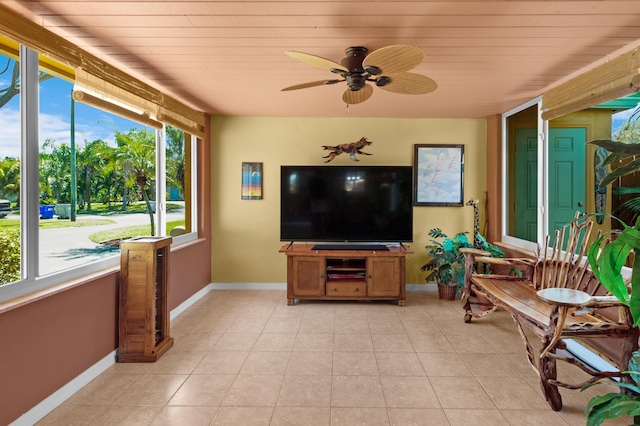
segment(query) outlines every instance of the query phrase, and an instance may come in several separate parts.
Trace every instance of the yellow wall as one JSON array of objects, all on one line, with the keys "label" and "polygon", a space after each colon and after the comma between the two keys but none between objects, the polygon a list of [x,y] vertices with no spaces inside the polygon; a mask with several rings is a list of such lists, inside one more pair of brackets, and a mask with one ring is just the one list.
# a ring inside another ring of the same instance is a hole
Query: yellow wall
[{"label": "yellow wall", "polygon": [[[212,283],[286,283],[286,256],[277,252],[283,244],[279,239],[280,191],[280,165],[322,165],[326,154],[320,146],[354,142],[365,136],[374,143],[363,151],[374,155],[360,157],[360,163],[353,163],[344,153],[329,164],[338,165],[354,164],[371,165],[413,165],[414,144],[465,144],[464,200],[479,198],[483,212],[486,187],[486,119],[395,119],[343,118],[282,118],[213,116],[211,120],[212,234]],[[423,248],[428,242],[427,231],[435,226],[450,234],[463,231],[473,232],[473,209],[469,207],[414,207],[414,242],[408,245],[416,252],[407,261],[407,284],[425,283],[425,274],[419,268],[427,259]],[[241,162],[263,162],[263,200],[241,200]]]}]

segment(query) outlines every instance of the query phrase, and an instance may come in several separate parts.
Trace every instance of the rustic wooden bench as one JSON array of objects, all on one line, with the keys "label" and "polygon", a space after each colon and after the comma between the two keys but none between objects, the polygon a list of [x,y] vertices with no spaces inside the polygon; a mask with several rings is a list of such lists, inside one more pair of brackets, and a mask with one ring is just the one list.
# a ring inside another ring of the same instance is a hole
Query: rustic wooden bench
[{"label": "rustic wooden bench", "polygon": [[[633,328],[633,321],[628,307],[609,294],[604,286],[597,280],[584,260],[594,222],[586,220],[572,222],[568,228],[556,232],[553,248],[541,251],[537,258],[491,258],[487,252],[474,249],[464,249],[466,273],[462,299],[466,322],[488,315],[496,309],[502,308],[511,314],[523,340],[529,362],[539,376],[543,394],[554,411],[562,409],[562,400],[557,386],[576,389],[604,378],[621,377],[624,382],[629,378],[617,372],[599,372],[585,365],[571,355],[555,351],[566,347],[562,339],[569,338],[588,343],[595,338],[616,339],[617,355],[605,358],[622,371],[626,371],[633,352],[638,349],[638,328]],[[593,377],[581,384],[566,384],[557,379],[556,360],[564,361],[577,366]],[[494,306],[487,310],[481,311],[473,308],[471,300],[478,295],[484,295]],[[534,353],[524,328],[532,330],[534,335],[540,338],[542,346],[538,354]],[[483,274],[476,271],[485,269],[487,264],[505,274]],[[508,274],[514,267],[522,271],[522,276]],[[545,245],[549,248],[549,236]]]}]

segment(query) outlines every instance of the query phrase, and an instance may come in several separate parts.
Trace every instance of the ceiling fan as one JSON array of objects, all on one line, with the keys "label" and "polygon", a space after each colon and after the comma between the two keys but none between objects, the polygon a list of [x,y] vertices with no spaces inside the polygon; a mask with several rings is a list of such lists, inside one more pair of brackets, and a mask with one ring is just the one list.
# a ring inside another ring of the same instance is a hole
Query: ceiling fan
[{"label": "ceiling fan", "polygon": [[391,45],[375,50],[369,54],[367,48],[359,46],[346,48],[346,57],[342,59],[340,63],[307,53],[292,51],[284,52],[289,56],[300,61],[332,72],[340,75],[341,79],[322,80],[300,84],[284,88],[282,91],[289,91],[324,85],[333,84],[346,81],[348,87],[341,97],[346,104],[356,104],[366,101],[373,93],[373,88],[370,82],[387,91],[402,94],[425,94],[437,90],[437,83],[432,79],[420,74],[407,72],[421,63],[424,57],[423,51],[417,47],[405,45]]}]

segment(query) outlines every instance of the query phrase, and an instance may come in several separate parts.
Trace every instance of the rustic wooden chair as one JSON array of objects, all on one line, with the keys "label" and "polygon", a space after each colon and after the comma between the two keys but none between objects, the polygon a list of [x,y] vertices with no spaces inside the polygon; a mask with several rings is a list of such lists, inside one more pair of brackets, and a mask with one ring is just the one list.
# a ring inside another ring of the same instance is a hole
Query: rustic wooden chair
[{"label": "rustic wooden chair", "polygon": [[[472,318],[480,318],[500,308],[509,312],[516,323],[524,344],[529,362],[539,376],[544,396],[554,411],[562,409],[562,400],[557,386],[576,389],[604,378],[621,377],[623,381],[629,381],[628,377],[617,372],[597,372],[570,355],[558,354],[556,350],[565,348],[562,338],[580,339],[581,343],[597,338],[619,339],[610,342],[620,342],[616,356],[606,358],[622,371],[627,370],[632,353],[638,349],[639,328],[633,328],[633,321],[628,307],[609,294],[596,278],[584,260],[593,224],[590,219],[574,220],[569,227],[556,231],[553,248],[549,249],[549,236],[538,258],[497,258],[487,257],[488,253],[474,249],[464,249],[466,272],[462,300],[465,312],[465,321],[470,322]],[[557,380],[556,360],[564,361],[577,366],[593,377],[581,384],[567,384]],[[472,309],[471,299],[472,293],[484,295],[495,305],[492,309],[481,312]],[[515,268],[522,270],[522,276],[515,275],[481,274],[475,272],[482,264],[506,271]],[[539,354],[535,354],[525,332],[526,327],[541,339],[542,347]]]}]

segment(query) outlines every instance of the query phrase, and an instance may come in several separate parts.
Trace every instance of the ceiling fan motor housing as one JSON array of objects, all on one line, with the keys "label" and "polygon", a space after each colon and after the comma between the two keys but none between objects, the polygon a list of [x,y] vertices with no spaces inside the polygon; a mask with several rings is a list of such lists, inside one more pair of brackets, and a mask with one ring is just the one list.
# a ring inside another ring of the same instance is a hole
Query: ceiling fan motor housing
[{"label": "ceiling fan motor housing", "polygon": [[361,89],[365,84],[370,74],[363,68],[362,64],[364,59],[368,53],[368,49],[362,46],[348,47],[345,52],[346,57],[341,60],[341,64],[349,71],[343,74],[344,77],[350,90],[357,91]]}]

